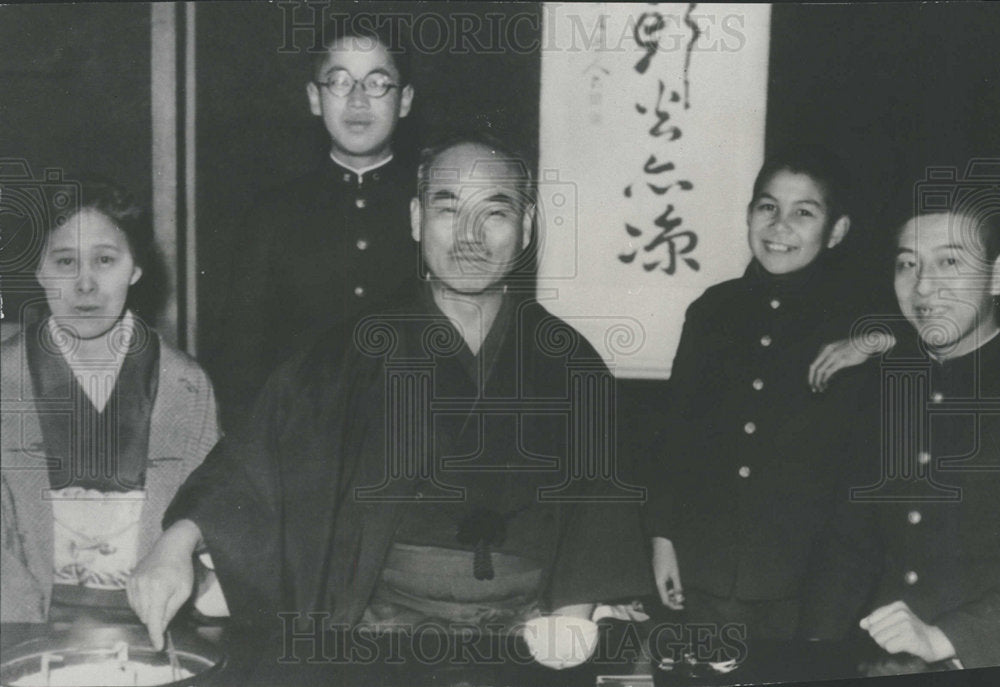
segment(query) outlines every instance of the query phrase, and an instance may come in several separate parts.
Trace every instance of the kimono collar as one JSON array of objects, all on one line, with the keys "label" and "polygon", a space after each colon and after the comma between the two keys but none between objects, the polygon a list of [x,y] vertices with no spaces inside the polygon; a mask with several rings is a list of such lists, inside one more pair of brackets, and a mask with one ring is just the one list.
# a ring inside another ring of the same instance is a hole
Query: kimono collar
[{"label": "kimono collar", "polygon": [[[474,380],[479,379],[482,371],[487,379],[495,364],[499,353],[508,337],[514,335],[514,320],[519,304],[527,296],[505,286],[500,307],[483,341],[477,354],[473,355],[464,341],[454,357],[462,366],[470,378]],[[416,301],[417,311],[444,322],[452,329],[454,338],[461,339],[461,335],[447,316],[441,310],[434,299],[432,285],[426,281],[420,289]],[[424,346],[422,335],[415,332],[408,338],[411,346]],[[422,347],[420,351],[411,350],[411,355],[425,356],[427,352]],[[421,326],[426,326],[425,321]]]},{"label": "kimono collar", "polygon": [[[73,358],[73,348],[70,337],[61,334],[53,317],[47,318],[48,335],[49,339],[76,374],[81,374],[92,367]],[[135,324],[134,317],[131,311],[127,310],[119,322],[114,325],[109,335],[109,339],[116,342],[131,343],[135,336]],[[120,370],[126,354],[126,347],[115,345],[113,350],[114,356],[113,363],[102,367],[106,369],[113,367],[116,377]]]},{"label": "kimono collar", "polygon": [[54,341],[47,319],[29,326],[25,339],[26,357],[37,400],[52,402],[50,406],[63,412],[41,413],[39,419],[49,467],[50,486],[55,489],[77,486],[105,491],[127,491],[142,487],[144,482],[152,408],[157,394],[160,350],[158,337],[154,331],[135,323],[134,332],[104,411],[98,412],[76,380],[76,375],[60,351],[62,347]]}]

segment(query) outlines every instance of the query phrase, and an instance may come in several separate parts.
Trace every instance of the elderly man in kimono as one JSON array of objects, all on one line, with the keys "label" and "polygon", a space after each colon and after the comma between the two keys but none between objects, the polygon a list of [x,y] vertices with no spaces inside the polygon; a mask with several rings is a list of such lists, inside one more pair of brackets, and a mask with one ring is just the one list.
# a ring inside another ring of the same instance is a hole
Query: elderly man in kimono
[{"label": "elderly man in kimono", "polygon": [[529,171],[522,161],[490,140],[463,137],[426,151],[419,172],[419,194],[411,203],[412,236],[421,244],[423,286],[403,305],[361,318],[349,342],[320,338],[274,373],[259,399],[247,433],[229,438],[185,484],[165,518],[166,532],[131,580],[130,601],[158,647],[167,623],[192,592],[192,555],[203,550],[211,555],[232,615],[244,622],[275,623],[277,612],[326,612],[332,625],[411,626],[425,621],[505,630],[542,613],[589,616],[596,602],[626,601],[653,591],[636,508],[642,492],[621,482],[608,441],[613,380],[599,355],[577,331],[536,303],[528,271],[535,202]]}]

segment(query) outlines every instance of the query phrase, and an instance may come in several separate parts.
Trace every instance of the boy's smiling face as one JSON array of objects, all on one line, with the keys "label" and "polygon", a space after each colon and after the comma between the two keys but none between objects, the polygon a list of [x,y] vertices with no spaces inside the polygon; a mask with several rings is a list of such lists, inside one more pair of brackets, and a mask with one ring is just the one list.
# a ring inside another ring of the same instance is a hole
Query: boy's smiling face
[{"label": "boy's smiling face", "polygon": [[747,216],[749,245],[755,257],[767,271],[773,274],[785,274],[800,270],[811,264],[824,249],[837,245],[847,233],[850,223],[846,215],[832,222],[830,208],[823,187],[807,174],[780,169],[773,175],[750,205]]}]

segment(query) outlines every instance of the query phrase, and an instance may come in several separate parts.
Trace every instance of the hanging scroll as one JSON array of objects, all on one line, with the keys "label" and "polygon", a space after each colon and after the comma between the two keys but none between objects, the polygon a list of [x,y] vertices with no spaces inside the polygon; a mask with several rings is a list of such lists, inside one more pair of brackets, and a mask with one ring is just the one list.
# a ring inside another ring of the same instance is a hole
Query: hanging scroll
[{"label": "hanging scroll", "polygon": [[750,258],[745,236],[745,210],[763,154],[767,87],[770,7],[766,5],[632,4],[546,4],[543,31],[539,183],[541,251],[539,296],[549,309],[573,323],[599,350],[619,377],[667,378],[687,306],[710,285],[740,275]]}]

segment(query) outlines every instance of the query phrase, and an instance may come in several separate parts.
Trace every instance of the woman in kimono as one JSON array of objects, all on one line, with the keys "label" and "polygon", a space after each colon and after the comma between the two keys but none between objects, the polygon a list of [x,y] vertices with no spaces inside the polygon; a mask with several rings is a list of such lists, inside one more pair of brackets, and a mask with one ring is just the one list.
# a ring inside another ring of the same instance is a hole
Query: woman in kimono
[{"label": "woman in kimono", "polygon": [[126,192],[110,183],[83,184],[80,208],[66,222],[47,227],[35,277],[46,291],[47,311],[2,343],[2,599],[2,622],[35,622],[72,617],[95,607],[128,609],[124,588],[133,567],[159,535],[161,516],[178,488],[214,445],[219,435],[215,398],[208,378],[195,362],[163,340],[130,307],[129,291],[148,269],[153,251],[152,231],[143,212]]}]

